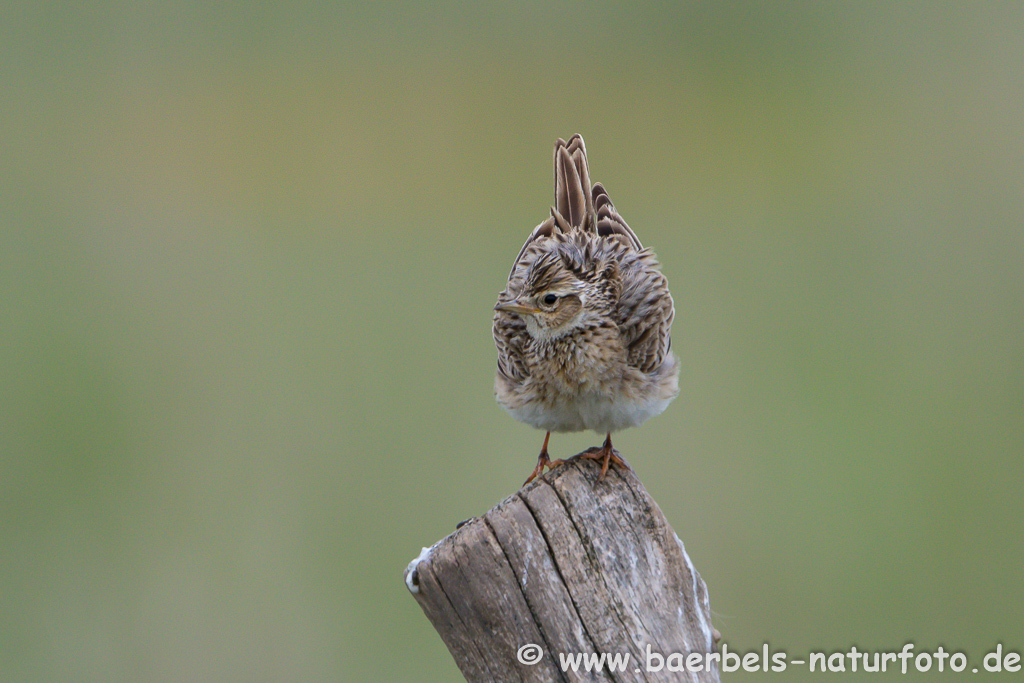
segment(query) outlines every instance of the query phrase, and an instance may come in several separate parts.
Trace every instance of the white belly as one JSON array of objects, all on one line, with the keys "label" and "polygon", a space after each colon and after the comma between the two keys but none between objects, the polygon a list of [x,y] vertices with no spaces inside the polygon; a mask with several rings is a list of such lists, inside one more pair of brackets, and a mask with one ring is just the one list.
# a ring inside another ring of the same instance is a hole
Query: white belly
[{"label": "white belly", "polygon": [[515,419],[545,431],[568,432],[591,430],[601,434],[607,434],[638,426],[650,418],[663,412],[675,395],[656,395],[643,399],[612,398],[603,394],[585,393],[570,401],[557,401],[552,405],[544,405],[539,402],[531,402],[517,408],[503,406]]}]

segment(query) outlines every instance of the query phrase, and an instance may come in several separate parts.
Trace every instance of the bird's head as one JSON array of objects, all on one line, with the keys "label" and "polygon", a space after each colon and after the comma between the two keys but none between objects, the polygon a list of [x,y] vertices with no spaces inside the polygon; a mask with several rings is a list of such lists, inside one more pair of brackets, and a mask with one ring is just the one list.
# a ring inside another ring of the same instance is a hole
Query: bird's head
[{"label": "bird's head", "polygon": [[519,292],[508,301],[499,301],[494,310],[515,314],[523,318],[530,335],[536,339],[557,339],[586,324],[594,317],[593,304],[602,298],[593,283],[581,278],[555,251],[543,255],[529,267]]}]

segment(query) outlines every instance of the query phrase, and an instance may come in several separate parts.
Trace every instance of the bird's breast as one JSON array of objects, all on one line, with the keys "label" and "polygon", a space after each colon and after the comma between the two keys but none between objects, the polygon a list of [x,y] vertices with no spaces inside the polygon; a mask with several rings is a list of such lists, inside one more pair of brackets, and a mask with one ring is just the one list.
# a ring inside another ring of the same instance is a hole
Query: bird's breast
[{"label": "bird's breast", "polygon": [[601,326],[576,330],[571,334],[559,338],[534,342],[533,353],[528,353],[530,375],[534,382],[549,384],[560,393],[576,394],[586,392],[602,392],[608,383],[621,379],[626,354],[617,329]]}]

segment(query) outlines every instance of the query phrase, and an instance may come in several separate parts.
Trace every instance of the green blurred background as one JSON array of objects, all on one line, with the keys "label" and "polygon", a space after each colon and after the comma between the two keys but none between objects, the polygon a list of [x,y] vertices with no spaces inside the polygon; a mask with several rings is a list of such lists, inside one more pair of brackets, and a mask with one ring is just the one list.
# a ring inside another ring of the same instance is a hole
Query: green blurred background
[{"label": "green blurred background", "polygon": [[[682,360],[681,396],[662,416],[615,439],[672,522],[709,587],[716,625],[733,649],[833,650],[947,647],[979,660],[996,643],[1021,651],[1024,616],[1024,470],[1024,8],[1010,3],[649,4],[345,4],[7,2],[0,12],[0,581],[0,681],[453,681],[461,677],[402,581],[403,568],[420,550],[514,492],[533,465],[543,435],[510,419],[492,400],[491,307],[522,241],[552,203],[552,141],[580,131],[587,141],[593,178],[605,183],[623,216],[662,260],[677,303],[673,348]],[[597,434],[553,435],[552,454],[563,457],[600,442]]]}]

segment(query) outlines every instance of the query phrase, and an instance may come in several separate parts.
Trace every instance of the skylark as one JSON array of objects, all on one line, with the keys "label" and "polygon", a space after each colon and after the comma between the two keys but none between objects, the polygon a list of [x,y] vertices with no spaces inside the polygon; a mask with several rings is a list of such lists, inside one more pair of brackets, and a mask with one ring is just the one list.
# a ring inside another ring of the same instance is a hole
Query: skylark
[{"label": "skylark", "polygon": [[584,141],[577,133],[567,142],[558,138],[554,148],[555,200],[550,217],[533,230],[513,264],[505,290],[499,296],[493,321],[493,334],[498,353],[495,393],[498,402],[516,419],[547,432],[535,469],[525,483],[564,460],[550,461],[547,449],[550,433],[592,430],[607,436],[603,444],[575,456],[602,461],[601,481],[612,463],[628,467],[612,447],[611,433],[640,424],[664,411],[678,393],[678,361],[671,351],[670,329],[674,314],[673,301],[655,255],[642,244],[615,209],[602,184],[591,185]]}]

